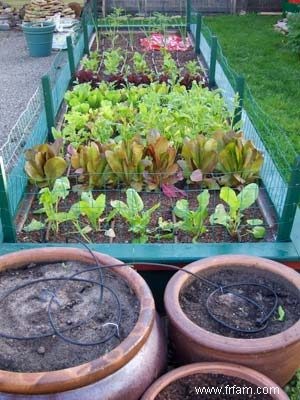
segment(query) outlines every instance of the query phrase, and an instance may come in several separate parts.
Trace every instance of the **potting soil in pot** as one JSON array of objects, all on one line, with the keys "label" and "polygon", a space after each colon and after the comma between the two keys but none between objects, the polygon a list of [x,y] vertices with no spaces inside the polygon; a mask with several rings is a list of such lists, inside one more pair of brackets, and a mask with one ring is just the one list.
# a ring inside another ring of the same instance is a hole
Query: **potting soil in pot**
[{"label": "potting soil in pot", "polygon": [[[99,271],[86,272],[75,277],[87,281],[65,280],[53,280],[53,278],[68,277],[93,266],[72,262],[66,262],[47,265],[29,265],[27,268],[7,271],[0,274],[0,314],[1,325],[0,332],[0,369],[18,372],[29,372],[52,371],[75,366],[88,362],[108,353],[130,334],[138,319],[140,307],[139,302],[134,292],[122,278],[107,269],[102,270],[103,276],[103,284],[111,289],[113,293],[107,289],[103,288],[103,300],[100,302],[101,294],[100,286],[89,281],[100,282]],[[37,338],[28,340],[6,339],[3,335],[27,338],[37,336]],[[70,341],[85,343],[97,343],[103,339],[105,343],[85,346],[70,343]],[[27,283],[43,279],[49,280],[27,285]],[[118,300],[120,304],[120,323],[118,323]],[[5,298],[5,293],[11,290],[18,288]],[[50,323],[49,314],[56,331],[56,333]],[[65,336],[67,340],[62,339],[57,332]],[[45,338],[39,336],[51,334]]]},{"label": "potting soil in pot", "polygon": [[[225,292],[209,297],[215,288],[198,279],[192,278],[188,281],[187,285],[181,290],[179,298],[180,304],[183,311],[191,321],[208,331],[229,337],[242,338],[258,338],[271,336],[286,330],[297,322],[300,318],[300,294],[296,287],[277,275],[253,268],[254,269],[229,268],[203,274],[201,276],[223,286],[234,284],[248,283],[248,285],[243,285],[232,288],[232,293]],[[213,311],[215,316],[223,321],[227,324],[243,330],[251,330],[255,327],[256,321],[259,316],[256,309],[248,302],[242,298],[231,294],[234,292],[239,295],[244,296],[253,300],[263,308],[265,314],[272,310],[274,304],[274,300],[269,291],[256,285],[266,285],[274,290],[278,297],[278,304],[265,329],[256,333],[245,333],[230,329],[216,321],[209,315],[206,302]]]},{"label": "potting soil in pot", "polygon": [[210,400],[212,399],[217,400],[273,400],[272,396],[268,394],[261,394],[262,390],[256,386],[244,380],[233,377],[211,374],[197,374],[182,378],[172,383],[163,390],[156,398],[156,400]]}]

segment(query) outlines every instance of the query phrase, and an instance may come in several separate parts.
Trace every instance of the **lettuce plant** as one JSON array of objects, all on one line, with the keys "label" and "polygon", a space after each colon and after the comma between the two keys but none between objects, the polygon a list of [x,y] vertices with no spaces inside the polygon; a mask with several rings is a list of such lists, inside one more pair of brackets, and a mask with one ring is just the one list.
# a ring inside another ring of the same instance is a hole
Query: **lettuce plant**
[{"label": "lettuce plant", "polygon": [[286,393],[287,393],[290,399],[291,400],[299,400],[300,396],[300,368],[296,373],[292,380],[286,385],[284,389]]},{"label": "lettuce plant", "polygon": [[178,228],[193,235],[193,242],[196,242],[200,235],[206,232],[205,222],[208,216],[208,208],[210,196],[208,190],[205,190],[197,196],[198,206],[196,210],[190,210],[188,200],[182,199],[177,201],[174,209],[174,213],[177,217],[181,219],[178,224]]},{"label": "lettuce plant", "polygon": [[179,163],[183,169],[185,176],[192,181],[197,182],[201,182],[210,187],[216,186],[215,181],[210,177],[208,175],[213,173],[216,167],[218,161],[217,142],[214,138],[207,138],[203,135],[199,134],[196,138],[192,139],[186,139],[183,144],[181,154],[183,158]]},{"label": "lettuce plant", "polygon": [[150,191],[161,187],[163,184],[168,185],[172,185],[178,181],[183,179],[182,174],[176,161],[177,150],[173,147],[167,139],[163,137],[156,131],[152,131],[147,138],[147,145],[145,153],[148,158],[144,161],[145,167],[144,177]]},{"label": "lettuce plant", "polygon": [[142,191],[143,181],[143,177],[144,165],[142,160],[144,153],[144,146],[137,137],[135,137],[129,140],[123,140],[119,143],[111,150],[106,150],[105,153],[106,159],[114,175],[119,181],[124,183],[125,185],[130,186],[138,191]]},{"label": "lettuce plant", "polygon": [[56,179],[60,177],[65,173],[67,166],[66,162],[59,154],[62,148],[62,140],[57,140],[52,144],[42,144],[34,147],[30,149],[25,152],[25,160],[26,160],[24,169],[27,174],[29,178],[31,183],[37,184],[39,187],[52,186]]},{"label": "lettuce plant", "polygon": [[220,151],[218,159],[218,170],[225,175],[219,180],[222,185],[234,186],[238,187],[255,181],[259,178],[259,173],[264,161],[263,155],[253,144],[250,140],[244,140],[241,134],[232,139],[224,148],[224,149]]},{"label": "lettuce plant", "polygon": [[[233,189],[229,187],[222,187],[220,194],[220,199],[224,201],[228,205],[229,209],[227,211],[223,204],[218,204],[215,209],[215,212],[210,217],[210,222],[212,225],[217,224],[224,226],[232,237],[238,237],[240,227],[243,217],[243,212],[254,204],[257,199],[259,192],[258,184],[252,183],[243,188],[243,190],[237,195]],[[252,227],[252,232],[255,238],[260,238],[264,236],[264,230],[258,229],[255,226],[260,226],[262,221],[253,219],[246,222]]]},{"label": "lettuce plant", "polygon": [[76,150],[71,146],[69,146],[69,151],[71,154],[71,166],[75,169],[75,173],[80,174],[78,179],[80,183],[87,183],[89,188],[100,188],[104,186],[109,179],[110,172],[105,153],[107,149],[111,148],[113,144],[104,145],[95,142],[91,142],[91,143],[85,146],[81,146]]},{"label": "lettuce plant", "polygon": [[141,198],[135,189],[129,188],[126,192],[126,203],[119,200],[115,200],[111,201],[111,205],[114,209],[109,217],[110,219],[114,217],[118,214],[122,216],[129,224],[129,231],[133,232],[136,237],[133,242],[140,243],[146,243],[148,240],[148,236],[149,232],[147,228],[148,228],[150,221],[152,213],[160,206],[160,202],[156,204],[148,210],[144,210],[144,204]]},{"label": "lettuce plant", "polygon": [[123,61],[124,59],[123,55],[121,53],[120,49],[115,49],[113,50],[105,51],[104,54],[104,63],[105,69],[104,73],[107,75],[114,75],[118,73],[120,65]]}]

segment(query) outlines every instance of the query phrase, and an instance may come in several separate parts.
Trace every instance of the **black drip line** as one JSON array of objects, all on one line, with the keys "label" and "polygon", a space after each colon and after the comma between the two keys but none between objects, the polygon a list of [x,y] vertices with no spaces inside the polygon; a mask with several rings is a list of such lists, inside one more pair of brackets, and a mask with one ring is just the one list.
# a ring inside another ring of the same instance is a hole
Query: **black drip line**
[{"label": "black drip line", "polygon": [[[85,243],[75,239],[83,245],[92,256],[97,265],[76,273],[68,277],[46,278],[31,281],[15,287],[7,291],[0,299],[0,304],[12,294],[26,287],[44,282],[54,281],[65,282],[58,290],[62,290],[69,282],[85,282],[99,287],[99,309],[92,316],[69,327],[60,330],[56,325],[53,318],[53,303],[55,302],[60,305],[55,292],[47,290],[51,297],[47,306],[47,315],[52,331],[47,333],[28,336],[22,336],[10,335],[0,332],[0,337],[7,339],[22,340],[35,340],[56,335],[66,342],[74,345],[83,346],[93,346],[102,344],[109,341],[114,337],[120,338],[119,329],[122,318],[121,303],[117,293],[111,288],[103,283],[103,276],[102,269],[106,269],[138,265],[141,263],[127,263],[107,265],[101,265],[94,253]],[[248,282],[237,283],[223,286],[192,272],[170,264],[153,263],[149,262],[145,263],[150,266],[162,267],[186,273],[201,281],[210,287],[216,288],[207,298],[206,303],[206,309],[211,318],[221,325],[233,331],[242,333],[251,334],[260,332],[266,329],[271,318],[278,306],[278,297],[275,291],[271,288],[265,285]],[[245,301],[255,307],[261,315],[255,321],[255,327],[248,329],[241,328],[231,325],[223,320],[215,314],[212,306],[210,306],[211,298],[217,294],[231,294]],[[85,325],[93,319],[97,312],[101,312],[101,305],[103,301],[103,293],[105,288],[110,293],[116,302],[115,321],[108,322],[101,325],[112,327],[105,337],[93,342],[84,342],[71,339],[65,333],[69,331]],[[269,291],[268,297],[273,297],[273,305],[268,313],[261,304],[250,298],[233,290],[235,288],[239,288],[242,286],[252,286]],[[98,271],[99,275],[99,280],[85,279],[77,276],[94,271]]]}]

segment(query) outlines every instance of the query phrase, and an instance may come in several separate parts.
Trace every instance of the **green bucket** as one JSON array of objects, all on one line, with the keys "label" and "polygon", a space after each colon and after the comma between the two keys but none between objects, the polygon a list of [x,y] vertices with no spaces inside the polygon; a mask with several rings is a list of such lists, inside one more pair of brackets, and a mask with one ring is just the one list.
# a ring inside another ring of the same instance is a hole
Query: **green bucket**
[{"label": "green bucket", "polygon": [[26,40],[29,53],[31,57],[45,57],[50,55],[52,48],[53,36],[55,25],[53,22],[43,22],[39,23],[23,23],[22,27]]}]

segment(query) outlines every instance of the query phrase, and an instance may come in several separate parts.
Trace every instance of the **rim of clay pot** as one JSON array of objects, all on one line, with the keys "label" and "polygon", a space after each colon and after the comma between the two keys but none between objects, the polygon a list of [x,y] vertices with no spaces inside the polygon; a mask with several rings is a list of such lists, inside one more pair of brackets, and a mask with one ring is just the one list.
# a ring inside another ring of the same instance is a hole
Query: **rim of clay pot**
[{"label": "rim of clay pot", "polygon": [[210,362],[203,363],[197,363],[191,364],[181,367],[169,372],[161,377],[151,385],[141,398],[141,400],[155,400],[159,393],[172,383],[182,378],[196,374],[218,374],[242,379],[261,388],[278,388],[279,394],[269,394],[276,400],[289,400],[289,399],[285,392],[273,381],[264,375],[252,369],[242,366],[228,363]]},{"label": "rim of clay pot", "polygon": [[[214,333],[199,326],[189,319],[180,306],[179,299],[180,290],[191,277],[190,275],[179,270],[170,280],[167,285],[164,296],[164,302],[167,313],[172,323],[177,329],[190,337],[194,341],[202,344],[216,350],[230,352],[236,354],[249,354],[272,351],[277,348],[285,348],[292,344],[299,341],[300,337],[300,320],[286,330],[277,334],[267,337],[251,339],[243,338],[233,338]],[[285,266],[277,262],[258,257],[243,255],[221,255],[200,260],[192,263],[183,268],[187,270],[196,273],[209,269],[220,269],[220,267],[243,267],[254,268],[267,271],[279,275],[300,290],[300,274]]]},{"label": "rim of clay pot", "polygon": [[[92,361],[74,367],[53,371],[23,373],[0,370],[0,392],[35,394],[42,394],[60,392],[78,388],[95,382],[115,372],[127,363],[138,352],[145,342],[150,334],[154,322],[155,312],[154,300],[151,292],[148,286],[141,276],[130,267],[126,266],[121,267],[111,268],[116,273],[120,275],[129,285],[135,293],[140,303],[140,312],[137,322],[130,334],[115,348],[110,352]],[[50,247],[48,248],[25,250],[8,254],[0,257],[0,272],[9,269],[16,269],[31,263],[49,263],[69,261],[76,261],[91,264],[95,264],[95,260],[87,251],[76,248],[58,247]],[[104,265],[122,265],[122,262],[110,256],[98,252],[94,252],[100,263]]]}]

